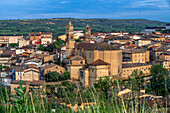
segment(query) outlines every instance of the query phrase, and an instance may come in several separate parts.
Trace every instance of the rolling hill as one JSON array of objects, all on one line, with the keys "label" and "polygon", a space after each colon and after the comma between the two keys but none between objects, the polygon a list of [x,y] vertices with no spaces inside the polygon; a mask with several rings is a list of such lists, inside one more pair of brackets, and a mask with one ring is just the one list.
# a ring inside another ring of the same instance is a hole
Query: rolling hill
[{"label": "rolling hill", "polygon": [[[65,27],[69,20],[68,18],[55,18],[51,19],[39,19],[21,20],[0,20],[0,35],[18,34],[22,34],[25,36],[27,36],[29,32],[52,32],[54,37],[65,33]],[[86,25],[88,24],[91,26],[92,30],[92,32],[104,32],[119,31],[136,32],[140,31],[144,29],[149,26],[165,26],[166,24],[166,22],[154,21],[143,19],[74,19],[72,18],[71,20],[74,26],[74,29],[77,30],[85,30]]]}]

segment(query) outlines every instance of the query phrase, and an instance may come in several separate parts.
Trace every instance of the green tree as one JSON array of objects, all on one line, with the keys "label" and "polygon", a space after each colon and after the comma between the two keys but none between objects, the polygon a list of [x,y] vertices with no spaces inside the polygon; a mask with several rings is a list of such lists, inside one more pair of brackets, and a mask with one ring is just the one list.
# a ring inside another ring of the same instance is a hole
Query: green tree
[{"label": "green tree", "polygon": [[64,41],[60,39],[59,39],[53,43],[59,46],[63,45],[64,43]]},{"label": "green tree", "polygon": [[48,72],[47,75],[46,73],[44,77],[45,77],[46,82],[54,82],[66,80],[70,78],[68,73],[67,72],[63,74],[65,75],[60,75],[58,72],[54,71],[50,72]]},{"label": "green tree", "polygon": [[61,47],[58,45],[56,45],[56,49],[59,49]]},{"label": "green tree", "polygon": [[46,50],[44,49],[46,48],[42,45],[39,45],[38,49],[42,51]]},{"label": "green tree", "polygon": [[59,60],[55,60],[54,63],[58,65],[60,65],[60,61]]},{"label": "green tree", "polygon": [[12,47],[14,47],[18,46],[18,43],[10,43],[9,45]]},{"label": "green tree", "polygon": [[144,75],[142,71],[134,70],[131,75],[127,80],[128,81],[128,85],[131,86],[132,90],[139,90],[144,87],[144,81],[145,83],[144,76]]},{"label": "green tree", "polygon": [[54,49],[56,49],[56,45],[51,43],[52,44],[47,45],[47,47],[45,49],[46,51],[53,52]]},{"label": "green tree", "polygon": [[169,73],[167,69],[164,68],[160,65],[155,65],[151,67],[150,74],[151,76],[150,83],[147,84],[146,92],[148,93],[152,93],[153,94],[165,96],[167,93],[166,84],[167,86],[166,82],[168,78]]},{"label": "green tree", "polygon": [[96,82],[98,83],[94,83],[94,88],[99,91],[101,91],[107,98],[108,94],[107,92],[113,85],[112,79],[111,79],[107,76],[106,76],[103,78],[100,77],[98,81]]},{"label": "green tree", "polygon": [[69,71],[65,71],[63,74],[63,77],[66,79],[70,79],[70,75]]},{"label": "green tree", "polygon": [[45,78],[46,82],[54,82],[61,81],[62,80],[61,76],[58,72],[54,71],[50,72],[49,71],[46,75],[45,73]]}]

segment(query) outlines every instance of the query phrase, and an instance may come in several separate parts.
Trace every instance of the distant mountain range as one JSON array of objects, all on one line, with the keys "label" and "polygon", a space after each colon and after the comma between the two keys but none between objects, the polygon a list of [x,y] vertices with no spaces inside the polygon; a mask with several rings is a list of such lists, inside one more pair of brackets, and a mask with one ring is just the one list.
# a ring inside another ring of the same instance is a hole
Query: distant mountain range
[{"label": "distant mountain range", "polygon": [[[92,30],[92,34],[94,32],[102,32],[121,31],[134,32],[138,32],[145,29],[145,27],[155,26],[160,27],[164,26],[168,23],[165,22],[155,21],[143,19],[74,19],[72,18],[71,20],[74,26],[74,29],[77,30],[85,30],[86,25],[89,24]],[[51,19],[39,19],[21,20],[0,20],[0,35],[7,34],[22,34],[25,36],[27,36],[29,32],[52,32],[54,37],[65,33],[65,28],[67,23],[68,24],[69,19],[67,18],[55,18]]]}]

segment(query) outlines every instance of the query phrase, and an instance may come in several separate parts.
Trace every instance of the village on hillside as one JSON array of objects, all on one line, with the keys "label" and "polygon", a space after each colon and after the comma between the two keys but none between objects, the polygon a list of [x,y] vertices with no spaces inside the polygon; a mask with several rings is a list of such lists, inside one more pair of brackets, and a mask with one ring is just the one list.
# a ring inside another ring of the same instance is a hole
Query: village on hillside
[{"label": "village on hillside", "polygon": [[[63,101],[61,101],[65,98],[61,89],[67,89],[71,92],[78,92],[80,87],[84,87],[88,88],[93,87],[97,84],[99,80],[108,78],[114,81],[121,81],[128,82],[129,78],[133,79],[135,72],[141,74],[145,82],[139,91],[130,89],[127,85],[123,84],[117,93],[117,97],[123,98],[125,100],[130,100],[137,97],[135,96],[129,97],[129,93],[137,92],[137,96],[141,101],[145,101],[142,99],[148,99],[148,105],[153,107],[153,103],[157,102],[161,103],[164,107],[170,106],[165,102],[165,97],[170,97],[166,95],[165,96],[153,94],[149,94],[145,89],[145,86],[152,81],[151,70],[155,66],[161,66],[169,71],[170,71],[170,33],[163,33],[159,30],[170,30],[170,24],[160,27],[146,27],[145,30],[131,34],[127,32],[119,31],[121,32],[101,32],[91,33],[92,28],[88,25],[84,26],[86,31],[78,30],[74,30],[74,25],[73,25],[70,20],[66,26],[66,33],[54,38],[52,32],[30,32],[27,37],[23,37],[23,35],[0,35],[0,87],[4,87],[9,90],[11,99],[17,95],[16,89],[21,89],[20,85],[22,80],[22,86],[26,88],[26,92],[31,93],[31,92],[41,90],[47,93],[47,98],[51,100],[52,93],[58,103],[63,105],[70,106]],[[97,102],[87,102],[86,105],[94,104]],[[74,110],[77,111],[77,107],[73,106]],[[81,104],[80,103],[79,107],[86,106]],[[170,82],[169,78],[166,82]],[[170,87],[168,83],[169,90]],[[115,91],[117,91],[115,87]]]}]

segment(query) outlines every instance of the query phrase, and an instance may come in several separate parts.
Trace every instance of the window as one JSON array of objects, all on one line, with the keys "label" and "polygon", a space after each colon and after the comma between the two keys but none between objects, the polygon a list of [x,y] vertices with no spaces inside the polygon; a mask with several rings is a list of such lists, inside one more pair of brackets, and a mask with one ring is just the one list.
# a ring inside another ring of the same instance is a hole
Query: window
[{"label": "window", "polygon": [[83,64],[83,61],[81,61],[80,64]]},{"label": "window", "polygon": [[57,66],[56,69],[58,68]]},{"label": "window", "polygon": [[72,60],[70,60],[70,64],[72,64]]},{"label": "window", "polygon": [[118,73],[120,73],[120,67],[118,65]]},{"label": "window", "polygon": [[91,58],[91,52],[89,52],[89,58]]}]

